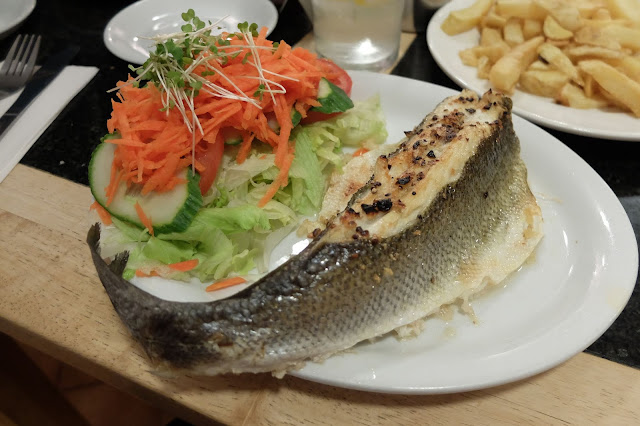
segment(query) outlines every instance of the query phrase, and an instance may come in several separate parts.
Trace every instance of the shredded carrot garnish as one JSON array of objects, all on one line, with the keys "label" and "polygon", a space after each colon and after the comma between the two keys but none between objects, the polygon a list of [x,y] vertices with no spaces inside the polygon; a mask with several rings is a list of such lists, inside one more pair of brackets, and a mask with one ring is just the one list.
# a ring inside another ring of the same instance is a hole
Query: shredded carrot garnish
[{"label": "shredded carrot garnish", "polygon": [[95,210],[98,215],[99,215],[100,219],[104,225],[111,225],[112,223],[111,217],[109,213],[96,201],[94,201],[94,202],[90,207],[90,209]]},{"label": "shredded carrot garnish", "polygon": [[[236,158],[239,164],[246,159],[252,147],[259,142],[268,144],[276,155],[275,164],[281,171],[259,204],[265,205],[282,186],[286,186],[295,144],[290,139],[292,129],[291,112],[296,109],[304,118],[310,107],[318,105],[317,98],[318,82],[328,74],[317,65],[317,55],[303,49],[294,49],[282,40],[275,49],[272,42],[266,39],[266,27],[252,41],[253,47],[247,45],[247,41],[234,36],[229,38],[230,44],[217,47],[234,53],[224,63],[214,55],[204,52],[206,62],[194,68],[192,72],[241,99],[234,99],[203,87],[193,101],[193,110],[199,124],[192,135],[178,107],[163,110],[163,93],[152,82],[140,87],[122,82],[118,83],[118,100],[112,100],[112,113],[107,125],[109,133],[118,132],[121,137],[107,140],[116,146],[110,182],[106,189],[107,205],[111,202],[119,185],[124,182],[127,186],[140,185],[144,194],[154,191],[161,192],[171,190],[179,181],[175,176],[185,168],[192,166],[201,171],[209,165],[197,162],[222,129],[233,128],[241,134],[242,142]],[[275,118],[279,125],[279,131],[274,131],[267,123]],[[136,208],[145,226],[148,219]]]},{"label": "shredded carrot garnish", "polygon": [[134,206],[134,207],[139,218],[143,226],[148,230],[151,235],[154,235],[153,227],[150,219],[144,212],[142,208],[138,202],[136,202]]},{"label": "shredded carrot garnish", "polygon": [[209,292],[218,290],[241,284],[247,282],[247,280],[241,277],[233,277],[225,279],[216,282],[210,285],[206,289],[206,291]]},{"label": "shredded carrot garnish", "polygon": [[[284,159],[280,166],[280,170],[278,175],[274,181],[270,185],[262,199],[258,203],[258,207],[264,207],[273,197],[276,193],[280,187],[286,186],[288,181],[288,172],[291,165],[294,157],[292,149],[291,152]],[[278,165],[278,162],[276,158],[276,165]]]},{"label": "shredded carrot garnish", "polygon": [[354,152],[352,156],[355,157],[361,156],[362,155],[370,151],[369,150],[369,149],[362,147],[360,148]]},{"label": "shredded carrot garnish", "polygon": [[189,260],[175,263],[167,265],[172,269],[178,271],[185,272],[193,269],[198,266],[200,260],[196,259],[191,259],[193,260]]},{"label": "shredded carrot garnish", "polygon": [[138,277],[147,277],[162,276],[156,271],[152,270],[148,273],[145,272],[139,269],[137,271],[136,269],[135,275]]}]

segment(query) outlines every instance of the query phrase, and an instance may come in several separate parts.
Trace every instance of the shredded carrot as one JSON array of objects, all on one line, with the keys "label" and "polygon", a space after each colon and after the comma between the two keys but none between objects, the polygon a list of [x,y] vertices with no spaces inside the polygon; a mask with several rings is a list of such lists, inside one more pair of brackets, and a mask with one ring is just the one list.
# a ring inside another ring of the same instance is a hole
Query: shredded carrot
[{"label": "shredded carrot", "polygon": [[189,260],[175,263],[167,265],[172,269],[178,271],[185,272],[194,269],[199,264],[199,260],[197,259],[191,259],[193,260]]},{"label": "shredded carrot", "polygon": [[136,269],[135,275],[138,277],[149,277],[160,276],[160,274],[156,271],[152,270],[148,273],[145,272],[139,269],[137,271]]},{"label": "shredded carrot", "polygon": [[134,207],[139,218],[141,222],[147,229],[151,235],[154,235],[153,227],[150,219],[144,212],[142,208],[138,202],[136,202],[134,206]]},{"label": "shredded carrot", "polygon": [[[317,63],[317,56],[305,49],[293,48],[282,40],[275,49],[272,42],[266,39],[266,27],[253,39],[257,49],[246,48],[246,41],[230,36],[230,44],[217,47],[234,52],[224,64],[212,54],[207,61],[208,68],[201,64],[192,71],[199,75],[212,69],[221,71],[204,75],[207,80],[236,95],[246,96],[257,102],[257,106],[244,100],[230,99],[203,88],[194,99],[194,110],[203,132],[196,130],[194,135],[189,131],[178,108],[161,111],[163,93],[151,82],[140,88],[119,81],[118,100],[112,100],[112,113],[107,125],[109,133],[118,132],[121,137],[107,140],[116,146],[110,181],[106,189],[107,205],[111,202],[120,184],[141,185],[143,195],[152,191],[162,192],[170,190],[181,181],[175,176],[191,164],[200,172],[209,166],[199,162],[210,144],[215,142],[220,129],[233,128],[241,134],[243,140],[236,158],[239,164],[246,159],[252,147],[260,143],[268,144],[276,155],[275,164],[281,171],[259,204],[264,205],[272,198],[280,187],[286,186],[295,144],[290,139],[292,129],[291,112],[295,108],[304,118],[310,107],[318,105],[317,98],[318,82],[328,74]],[[285,93],[270,93],[264,88],[259,71],[250,58],[254,55],[258,56],[264,77],[270,79],[270,89],[284,88]],[[279,125],[279,132],[275,131],[267,124],[274,116]],[[151,224],[138,206],[138,213],[145,226]]]},{"label": "shredded carrot", "polygon": [[288,181],[288,171],[294,159],[293,151],[292,149],[288,156],[286,156],[278,175],[274,181],[270,185],[262,199],[258,203],[258,207],[264,207],[273,197],[280,187],[286,186]]},{"label": "shredded carrot", "polygon": [[216,282],[206,287],[206,291],[209,292],[218,290],[245,283],[247,280],[241,277],[233,277],[225,279]]},{"label": "shredded carrot", "polygon": [[95,210],[103,224],[106,225],[111,225],[112,223],[111,217],[109,213],[96,201],[94,201],[94,202],[90,207],[90,209]]},{"label": "shredded carrot", "polygon": [[362,147],[360,148],[354,152],[352,156],[355,157],[361,156],[362,155],[370,151],[368,150],[370,149],[364,148],[366,147]]}]

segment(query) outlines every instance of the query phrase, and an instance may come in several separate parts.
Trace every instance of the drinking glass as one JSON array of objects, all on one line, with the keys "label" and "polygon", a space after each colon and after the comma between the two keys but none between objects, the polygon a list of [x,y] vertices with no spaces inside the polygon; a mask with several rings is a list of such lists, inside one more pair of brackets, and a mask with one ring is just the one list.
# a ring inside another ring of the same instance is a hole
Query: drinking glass
[{"label": "drinking glass", "polygon": [[311,0],[314,37],[318,54],[332,60],[345,69],[359,69],[379,71],[392,65],[397,58],[401,33],[401,25],[405,0]]}]

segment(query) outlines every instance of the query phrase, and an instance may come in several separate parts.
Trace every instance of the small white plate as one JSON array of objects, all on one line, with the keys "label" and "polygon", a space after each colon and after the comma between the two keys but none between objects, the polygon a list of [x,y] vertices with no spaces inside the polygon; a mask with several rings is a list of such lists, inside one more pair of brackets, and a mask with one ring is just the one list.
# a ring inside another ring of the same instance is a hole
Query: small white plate
[{"label": "small white plate", "polygon": [[104,31],[103,40],[109,50],[115,55],[124,60],[134,64],[142,64],[149,56],[148,52],[153,48],[153,42],[144,38],[160,34],[167,34],[180,31],[180,27],[185,23],[180,16],[189,9],[194,9],[195,13],[201,20],[215,22],[224,17],[228,16],[220,25],[224,31],[237,31],[237,24],[245,21],[258,24],[259,28],[266,26],[271,33],[277,22],[278,16],[276,8],[269,0],[184,0],[180,1],[168,0],[141,0],[127,7],[114,16],[107,25]]},{"label": "small white plate", "polygon": [[[555,103],[553,99],[541,97],[516,90],[512,97],[514,104],[513,111],[517,114],[539,124],[562,131],[595,138],[634,141],[640,141],[640,120],[629,113],[596,109],[585,110],[566,107]],[[490,85],[488,81],[477,78],[476,68],[464,65],[457,54],[462,50],[476,46],[479,40],[479,33],[476,29],[454,36],[449,36],[441,30],[441,25],[451,11],[462,9],[470,5],[474,0],[453,0],[438,10],[431,19],[427,31],[427,42],[433,58],[447,75],[462,87],[471,89],[477,92],[483,92],[489,89]]]},{"label": "small white plate", "polygon": [[36,4],[36,0],[0,0],[0,40],[8,35],[31,14],[34,9]]},{"label": "small white plate", "polygon": [[[373,343],[361,343],[346,353],[335,355],[321,364],[310,363],[292,375],[313,381],[346,388],[388,393],[423,394],[458,392],[488,387],[522,379],[556,366],[585,349],[611,325],[625,306],[633,290],[638,270],[638,248],[630,221],[614,193],[588,164],[558,140],[540,128],[514,115],[514,126],[521,143],[522,156],[527,166],[530,186],[543,212],[545,234],[532,259],[504,283],[471,303],[480,323],[474,325],[468,316],[457,312],[449,322],[435,317],[427,320],[425,331],[415,339],[403,341],[387,336]],[[399,140],[443,99],[456,93],[450,89],[412,79],[353,70],[353,99],[365,99],[378,91],[384,109],[390,141]],[[134,284],[161,298],[179,301],[209,301],[239,291],[232,289],[214,294],[205,292],[202,285],[195,286],[157,278],[134,278]],[[294,232],[272,252],[270,267],[275,269],[287,254],[301,250]]]}]

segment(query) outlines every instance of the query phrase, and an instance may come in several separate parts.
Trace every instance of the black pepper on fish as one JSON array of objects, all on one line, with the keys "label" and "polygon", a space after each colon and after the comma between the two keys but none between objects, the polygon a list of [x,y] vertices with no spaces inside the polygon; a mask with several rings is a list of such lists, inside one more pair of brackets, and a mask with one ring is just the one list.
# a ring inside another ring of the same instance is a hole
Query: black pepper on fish
[{"label": "black pepper on fish", "polygon": [[369,232],[368,230],[364,230],[361,226],[357,226],[356,229],[355,229],[358,234],[365,237],[369,236]]},{"label": "black pepper on fish", "polygon": [[397,179],[396,182],[399,185],[404,185],[408,184],[411,180],[411,176],[406,175]]},{"label": "black pepper on fish", "polygon": [[362,203],[361,206],[362,210],[367,214],[372,214],[380,212],[388,212],[392,208],[393,204],[392,200],[389,198],[385,198],[380,200],[376,200],[371,204]]}]

